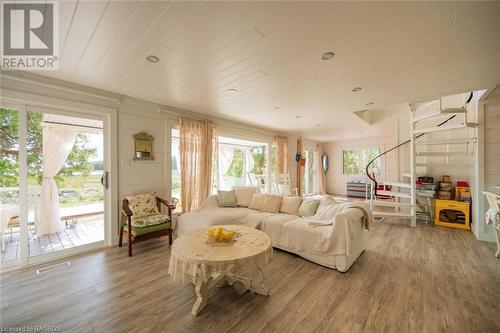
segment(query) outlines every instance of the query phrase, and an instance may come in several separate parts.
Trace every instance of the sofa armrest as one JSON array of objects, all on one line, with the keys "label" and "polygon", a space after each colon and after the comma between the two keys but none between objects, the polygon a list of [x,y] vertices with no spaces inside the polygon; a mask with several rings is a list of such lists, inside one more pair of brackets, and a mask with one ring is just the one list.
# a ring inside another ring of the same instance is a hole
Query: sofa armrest
[{"label": "sofa armrest", "polygon": [[330,236],[333,244],[336,244],[337,248],[336,252],[343,253],[349,256],[352,252],[352,244],[354,239],[360,237],[364,238],[364,225],[363,220],[364,214],[361,209],[347,209],[335,215],[333,222],[332,232]]}]

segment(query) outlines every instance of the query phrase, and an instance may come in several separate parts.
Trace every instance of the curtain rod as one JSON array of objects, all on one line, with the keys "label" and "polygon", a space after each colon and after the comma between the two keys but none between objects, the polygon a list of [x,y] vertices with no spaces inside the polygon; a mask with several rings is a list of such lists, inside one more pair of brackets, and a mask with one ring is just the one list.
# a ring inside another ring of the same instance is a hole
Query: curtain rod
[{"label": "curtain rod", "polygon": [[42,123],[58,125],[63,125],[67,126],[80,127],[85,128],[96,129],[103,130],[103,127],[99,127],[84,125],[71,124],[67,123],[58,122],[46,121],[42,121]]},{"label": "curtain rod", "polygon": [[178,112],[166,110],[161,108],[160,107],[158,112],[173,115],[179,117],[185,117],[198,120],[202,120],[211,121],[217,126],[226,126],[235,129],[243,130],[255,133],[256,134],[272,136],[273,137],[277,135],[276,131],[268,130],[269,129],[250,128],[244,127],[244,125],[239,126],[235,124],[231,124],[232,120],[227,120],[222,118],[212,117],[212,119],[196,115],[183,115],[182,112],[176,111]]},{"label": "curtain rod", "polygon": [[20,82],[34,84],[40,86],[57,90],[69,92],[74,93],[78,95],[82,95],[110,101],[120,104],[122,100],[118,97],[111,97],[88,92],[79,90],[73,88],[65,87],[59,85],[42,82],[29,78],[20,77],[15,75],[7,74],[2,72],[0,76],[9,79],[15,80]]}]

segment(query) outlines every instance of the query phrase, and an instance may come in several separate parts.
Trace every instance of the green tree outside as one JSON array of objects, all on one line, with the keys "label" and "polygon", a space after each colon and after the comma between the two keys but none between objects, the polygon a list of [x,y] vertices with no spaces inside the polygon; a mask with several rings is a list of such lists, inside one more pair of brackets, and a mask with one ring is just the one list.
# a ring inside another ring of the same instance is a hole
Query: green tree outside
[{"label": "green tree outside", "polygon": [[[18,135],[19,125],[18,111],[5,108],[0,108],[0,187],[15,187],[19,186],[19,177],[18,173],[19,167],[18,159],[19,149],[19,139]],[[76,174],[82,177],[88,177],[93,170],[93,163],[89,160],[97,155],[97,149],[89,147],[89,138],[84,134],[78,134],[73,147],[64,165],[59,172],[54,178],[59,187],[66,185],[69,179]],[[28,180],[30,184],[41,184],[42,176],[43,154],[42,113],[27,112],[27,146]]]}]

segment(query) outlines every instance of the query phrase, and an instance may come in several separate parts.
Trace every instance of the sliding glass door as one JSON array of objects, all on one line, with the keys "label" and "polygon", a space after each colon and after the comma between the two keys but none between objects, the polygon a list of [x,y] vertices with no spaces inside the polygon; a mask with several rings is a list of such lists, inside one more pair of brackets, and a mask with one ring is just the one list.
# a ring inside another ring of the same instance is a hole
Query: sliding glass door
[{"label": "sliding glass door", "polygon": [[6,149],[2,149],[0,172],[2,179],[0,183],[0,208],[2,247],[2,263],[13,261],[24,263],[43,261],[81,251],[83,247],[100,244],[104,245],[105,235],[105,206],[107,175],[104,155],[105,119],[80,114],[63,112],[52,112],[23,105],[11,107],[6,106],[2,108],[2,142],[8,145]]}]

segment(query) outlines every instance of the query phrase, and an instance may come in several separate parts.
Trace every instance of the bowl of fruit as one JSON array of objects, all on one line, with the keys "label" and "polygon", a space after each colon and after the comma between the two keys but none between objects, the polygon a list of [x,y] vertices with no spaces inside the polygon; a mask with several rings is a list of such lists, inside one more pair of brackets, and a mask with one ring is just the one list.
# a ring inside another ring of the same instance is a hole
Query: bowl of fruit
[{"label": "bowl of fruit", "polygon": [[231,243],[234,239],[234,232],[223,228],[219,226],[218,226],[214,229],[208,228],[207,233],[207,234],[211,240],[222,243],[224,242]]}]

